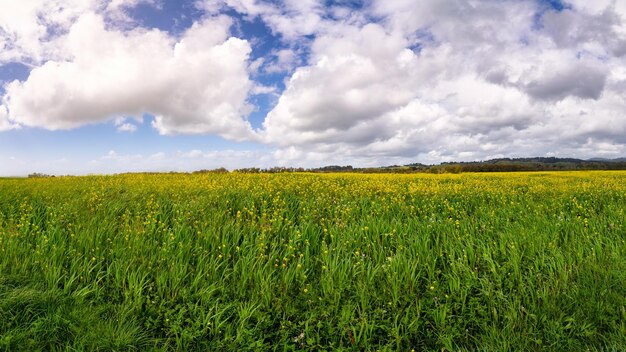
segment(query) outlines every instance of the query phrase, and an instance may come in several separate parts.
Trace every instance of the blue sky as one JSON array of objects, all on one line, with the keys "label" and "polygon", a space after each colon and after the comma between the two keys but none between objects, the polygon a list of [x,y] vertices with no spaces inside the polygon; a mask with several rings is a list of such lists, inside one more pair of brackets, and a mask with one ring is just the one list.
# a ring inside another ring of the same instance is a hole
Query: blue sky
[{"label": "blue sky", "polygon": [[606,1],[506,0],[502,1],[404,0],[334,1],[188,0],[26,0],[0,3],[0,159],[0,176],[23,175],[33,172],[60,174],[112,173],[134,171],[185,171],[222,167],[321,166],[331,164],[365,166],[529,156],[596,157],[624,157],[626,153],[626,6],[621,2]]}]

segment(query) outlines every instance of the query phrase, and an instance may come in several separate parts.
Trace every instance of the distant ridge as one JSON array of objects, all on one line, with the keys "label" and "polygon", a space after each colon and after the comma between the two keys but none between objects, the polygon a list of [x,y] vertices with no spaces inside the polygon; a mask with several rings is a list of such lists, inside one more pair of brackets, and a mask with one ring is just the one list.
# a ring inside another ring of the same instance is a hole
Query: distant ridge
[{"label": "distant ridge", "polygon": [[481,172],[503,172],[526,171],[587,170],[626,170],[626,158],[607,159],[599,158],[587,159],[547,157],[529,157],[525,158],[499,158],[482,161],[460,162],[446,162],[434,165],[427,165],[420,163],[411,163],[400,166],[396,165],[374,168],[361,168],[349,166],[340,167],[336,166],[308,169],[309,172],[354,172],[377,173],[383,172],[404,173],[419,172],[442,173]]},{"label": "distant ridge", "polygon": [[[252,168],[233,170],[242,173],[272,173],[295,172],[334,173],[342,172],[363,173],[452,173],[475,172],[504,172],[527,171],[557,171],[580,170],[626,170],[626,158],[606,159],[599,158],[587,159],[547,157],[529,157],[525,158],[499,158],[482,161],[460,162],[445,162],[440,164],[430,165],[419,163],[362,168],[349,165],[344,166],[332,165],[316,168],[301,168],[275,167],[267,169]],[[203,170],[199,172],[213,172],[210,170]]]},{"label": "distant ridge", "polygon": [[[497,172],[520,171],[541,171],[564,170],[626,170],[626,158],[606,159],[598,158],[586,159],[547,157],[530,157],[526,158],[500,158],[483,161],[463,162],[448,162],[429,166],[427,171],[434,172]],[[411,167],[409,164],[405,166]]]},{"label": "distant ridge", "polygon": [[[231,171],[237,173],[299,173],[303,172],[314,173],[453,173],[476,172],[506,172],[529,171],[554,171],[597,170],[626,170],[626,157],[612,159],[600,158],[583,159],[571,158],[543,157],[528,157],[526,158],[498,158],[481,161],[459,162],[448,162],[430,165],[419,163],[411,163],[403,165],[395,165],[363,168],[350,165],[331,165],[315,168],[291,167],[256,168],[256,167],[236,169]],[[232,172],[224,168],[192,171],[195,174],[224,173]]]},{"label": "distant ridge", "polygon": [[[585,159],[569,158],[545,157],[528,157],[526,158],[501,158],[491,159],[483,161],[478,161],[464,162],[466,163],[487,163],[492,164],[505,162],[526,163],[543,163],[548,164],[563,163],[567,163],[582,164],[590,162],[626,162],[626,158],[614,158],[616,159],[598,158]],[[453,164],[462,163],[462,162],[452,162]],[[441,163],[444,164],[450,164],[448,163]]]},{"label": "distant ridge", "polygon": [[626,162],[626,158],[607,159],[605,158],[590,158],[592,159],[588,159],[588,161],[592,161],[609,162]]}]

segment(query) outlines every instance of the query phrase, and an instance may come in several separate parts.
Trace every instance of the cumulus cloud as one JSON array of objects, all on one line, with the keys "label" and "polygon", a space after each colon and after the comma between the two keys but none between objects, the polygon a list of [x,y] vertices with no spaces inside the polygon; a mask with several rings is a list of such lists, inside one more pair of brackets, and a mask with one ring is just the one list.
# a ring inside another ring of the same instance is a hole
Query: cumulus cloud
[{"label": "cumulus cloud", "polygon": [[361,28],[349,28],[336,35],[320,36],[311,47],[314,65],[298,68],[287,84],[287,88],[279,100],[277,105],[267,117],[264,124],[268,139],[284,144],[308,141],[314,142],[317,137],[348,130],[357,125],[362,124],[410,101],[414,94],[415,83],[410,78],[415,76],[414,67],[415,53],[405,48],[405,40],[399,36],[388,35],[380,25],[371,24]]},{"label": "cumulus cloud", "polygon": [[526,84],[524,88],[530,96],[539,99],[552,99],[559,100],[569,96],[573,96],[586,99],[598,99],[603,91],[606,83],[607,74],[605,69],[591,66],[580,65],[567,68],[564,70],[558,70],[554,72],[544,73],[541,77]]},{"label": "cumulus cloud", "polygon": [[190,134],[211,133],[234,139],[252,138],[252,131],[245,117],[252,109],[245,101],[253,84],[248,78],[247,61],[251,49],[247,41],[231,37],[227,34],[232,21],[226,17],[215,17],[196,23],[178,40],[159,30],[134,29],[126,32],[107,28],[101,15],[91,13],[83,15],[71,26],[67,35],[57,39],[56,45],[63,48],[64,58],[60,60],[51,60],[33,69],[25,82],[14,81],[6,86],[5,103],[13,120],[21,125],[42,127],[50,129],[71,129],[87,124],[105,121],[120,116],[142,116],[143,112],[156,115],[153,125],[161,134],[186,133]]},{"label": "cumulus cloud", "polygon": [[3,105],[0,105],[0,132],[10,130],[16,128],[15,124],[11,123],[9,119],[8,113],[6,109]]},{"label": "cumulus cloud", "polygon": [[114,123],[118,132],[122,132],[133,133],[137,130],[137,126],[133,123],[127,122],[126,118],[120,117],[116,119]]},{"label": "cumulus cloud", "polygon": [[282,49],[280,50],[276,50],[272,56],[272,59],[268,63],[264,65],[263,69],[265,73],[276,73],[289,72],[293,70],[300,62],[299,56],[294,50],[290,49]]},{"label": "cumulus cloud", "polygon": [[[510,87],[503,87],[481,80],[472,70],[480,70],[448,44],[426,46],[418,52],[410,48],[412,36],[396,30],[394,24],[387,28],[376,24],[362,26],[340,26],[333,32],[319,36],[312,45],[312,64],[296,70],[274,110],[270,112],[264,124],[267,139],[282,146],[293,145],[322,147],[331,144],[359,147],[351,153],[400,155],[406,152],[416,155],[438,145],[425,142],[425,137],[440,135],[439,142],[445,138],[442,134],[453,134],[459,125],[477,129],[455,133],[471,133],[505,125],[517,128],[525,125],[533,108],[525,95]],[[408,113],[418,107],[417,112]]]},{"label": "cumulus cloud", "polygon": [[[328,6],[326,1],[197,0],[194,4],[208,15],[176,38],[163,31],[113,26],[111,21],[124,20],[125,9],[146,0],[73,0],[65,11],[51,11],[61,0],[25,0],[23,6],[0,4],[0,63],[27,57],[34,67],[27,81],[8,83],[0,115],[0,130],[20,125],[64,129],[131,116],[141,117],[145,111],[156,115],[152,125],[162,134],[215,134],[234,140],[259,140],[276,149],[264,160],[285,165],[313,166],[332,162],[368,165],[422,161],[464,160],[508,156],[548,155],[585,157],[618,155],[626,151],[626,101],[622,94],[626,88],[626,2],[610,0],[564,0],[564,8],[558,10],[541,1],[433,0],[371,0],[358,7],[340,1]],[[266,56],[250,58],[255,41],[229,37],[232,21],[262,20],[282,42]],[[247,103],[250,94],[276,94],[277,100],[258,131],[253,130],[245,117],[257,108]],[[193,151],[177,157],[204,160],[206,156],[251,159],[248,155]],[[276,82],[253,82],[264,74],[284,76],[285,89],[281,93]],[[119,119],[118,129],[132,132],[136,125]],[[7,20],[1,6],[16,13]],[[168,153],[156,159],[172,161]],[[238,19],[219,14],[227,11]]]},{"label": "cumulus cloud", "polygon": [[22,1],[6,1],[0,2],[0,56],[0,64],[15,61],[25,61],[31,63],[38,63],[45,58],[55,54],[55,48],[48,43],[57,33],[65,31],[80,14],[98,7],[98,0],[24,0]]},{"label": "cumulus cloud", "polygon": [[625,19],[614,4],[592,11],[575,5],[564,11],[546,9],[536,1],[477,1],[373,1],[369,11],[383,18],[381,24],[338,23],[319,32],[312,44],[310,63],[295,70],[276,106],[268,115],[264,124],[266,141],[282,147],[276,154],[285,160],[328,160],[336,155],[339,160],[358,160],[366,164],[371,160],[465,160],[507,156],[544,155],[570,155],[592,157],[594,147],[599,153],[619,155],[625,151],[623,138],[617,136],[624,130],[623,113],[626,105],[620,94],[624,87],[624,64],[620,57],[618,31],[623,27]]},{"label": "cumulus cloud", "polygon": [[615,2],[604,7],[600,12],[596,7],[593,12],[581,11],[586,8],[580,3],[580,10],[575,7],[561,11],[549,11],[542,16],[541,23],[547,35],[559,46],[584,50],[599,56],[608,55],[614,55],[618,57],[626,55],[626,34],[621,30],[624,13],[620,13],[620,8],[616,8]]},{"label": "cumulus cloud", "polygon": [[0,64],[17,61],[37,65],[51,59],[65,56],[61,49],[55,44],[55,39],[65,34],[79,17],[86,13],[95,12],[100,13],[112,22],[123,23],[132,21],[127,14],[127,10],[142,3],[157,5],[157,0],[22,0],[18,1],[0,1],[0,50]]},{"label": "cumulus cloud", "polygon": [[156,0],[111,0],[111,1],[107,6],[107,10],[112,11],[119,11],[119,9],[127,8],[131,8],[136,6],[141,3],[145,3],[155,5],[157,4]]},{"label": "cumulus cloud", "polygon": [[[275,33],[280,35],[287,39],[292,40],[302,36],[314,34],[318,31],[321,23],[323,22],[322,15],[325,11],[323,2],[319,0],[286,0],[276,3],[257,0],[219,0],[223,6],[227,6],[251,18],[260,17]],[[205,7],[216,9],[215,0],[204,0]]]}]

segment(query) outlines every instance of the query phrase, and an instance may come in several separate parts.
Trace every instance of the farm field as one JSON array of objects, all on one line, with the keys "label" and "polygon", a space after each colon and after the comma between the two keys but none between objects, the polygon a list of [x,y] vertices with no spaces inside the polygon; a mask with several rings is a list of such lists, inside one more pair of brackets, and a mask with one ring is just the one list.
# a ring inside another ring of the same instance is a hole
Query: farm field
[{"label": "farm field", "polygon": [[588,172],[415,175],[316,174],[147,174],[29,179],[0,179],[0,351],[70,350],[233,350],[510,351],[626,350],[626,172]]}]

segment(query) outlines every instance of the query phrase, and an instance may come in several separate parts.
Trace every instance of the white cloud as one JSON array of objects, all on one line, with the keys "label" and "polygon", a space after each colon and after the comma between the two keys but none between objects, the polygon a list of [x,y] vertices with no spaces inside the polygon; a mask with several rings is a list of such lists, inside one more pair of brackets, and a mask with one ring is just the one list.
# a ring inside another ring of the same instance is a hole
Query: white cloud
[{"label": "white cloud", "polygon": [[255,85],[251,92],[252,95],[260,95],[271,94],[275,94],[277,93],[277,89],[275,86],[271,86]]},{"label": "white cloud", "polygon": [[9,118],[8,113],[6,109],[3,105],[0,105],[0,132],[10,130],[16,128],[14,124],[9,121]]},{"label": "white cloud", "polygon": [[[266,2],[257,0],[220,0],[223,4],[232,8],[236,11],[250,17],[254,17],[259,16],[275,33],[279,34],[288,40],[293,40],[305,35],[310,35],[318,32],[323,22],[322,15],[325,11],[321,0],[285,0],[279,3]],[[210,4],[215,2],[215,0],[205,0],[205,2]],[[208,5],[214,9],[215,5]]]},{"label": "white cloud", "polygon": [[276,73],[289,72],[293,70],[300,62],[299,56],[294,50],[290,49],[282,49],[276,51],[273,55],[273,60],[268,63],[264,66],[264,72],[269,73]]},{"label": "white cloud", "polygon": [[[66,129],[150,112],[156,115],[153,125],[161,134],[215,134],[234,140],[260,140],[278,149],[262,155],[192,151],[178,155],[181,159],[237,158],[255,164],[255,157],[284,165],[314,166],[330,163],[358,163],[364,165],[530,155],[591,156],[617,156],[626,151],[626,101],[622,94],[626,88],[626,2],[567,0],[568,8],[558,12],[537,1],[437,0],[371,0],[359,11],[337,3],[329,7],[321,0],[286,0],[281,2],[253,0],[207,0],[194,2],[210,16],[177,37],[158,31],[118,29],[109,22],[124,18],[125,10],[144,0],[83,1],[71,0],[66,10],[54,12],[61,0],[25,0],[23,7],[0,3],[0,62],[28,58],[36,65],[27,81],[10,83],[3,103],[9,114],[0,110],[0,129],[12,128],[16,124],[54,129]],[[229,37],[230,19],[218,14],[228,7],[248,18],[260,18],[282,40],[281,47],[250,63],[251,46],[259,43]],[[256,108],[246,102],[253,94],[278,94],[277,104],[267,116],[261,131],[253,131],[245,117]],[[287,73],[284,92],[276,92],[277,87],[250,80],[267,73]],[[140,158],[156,162],[174,162],[171,154]],[[121,119],[117,129],[131,131],[137,126]],[[55,35],[47,36],[50,28],[56,28]]]},{"label": "white cloud", "polygon": [[[615,32],[626,20],[605,8],[596,14],[581,10],[577,13],[548,11],[542,15],[544,27],[537,27],[538,12],[543,11],[536,2],[442,1],[373,1],[372,12],[384,18],[382,26],[338,23],[319,32],[312,44],[310,64],[296,69],[278,103],[265,120],[265,141],[283,147],[276,153],[280,159],[306,161],[357,160],[365,164],[383,160],[418,160],[427,161],[482,159],[491,157],[557,154],[563,156],[594,157],[593,148],[604,155],[618,156],[626,151],[626,140],[619,134],[624,132],[626,104],[621,93],[626,86],[626,66],[615,49]],[[583,24],[586,31],[574,32],[577,24]],[[563,30],[565,34],[556,33],[555,28]],[[415,53],[408,49],[417,46]]]},{"label": "white cloud", "polygon": [[112,11],[119,11],[120,9],[127,8],[131,8],[136,6],[141,3],[145,3],[153,5],[158,5],[157,0],[111,0],[109,4],[108,2],[107,9],[107,10]]},{"label": "white cloud", "polygon": [[387,35],[380,25],[370,24],[361,29],[351,28],[334,36],[320,36],[312,46],[312,55],[315,65],[298,68],[288,83],[286,89],[275,108],[268,116],[264,124],[268,139],[284,146],[296,142],[313,142],[324,135],[340,133],[367,121],[381,116],[387,112],[408,103],[416,94],[417,76],[414,53],[405,48],[405,40],[400,36]]},{"label": "white cloud", "polygon": [[208,14],[213,15],[219,14],[223,8],[224,7],[224,3],[220,0],[198,0],[194,1],[194,7],[199,10],[203,11]]},{"label": "white cloud", "polygon": [[206,151],[196,150],[173,152],[159,152],[148,155],[128,153],[121,153],[111,150],[106,155],[93,159],[86,163],[77,165],[73,163],[72,167],[76,169],[75,173],[106,173],[129,172],[166,172],[171,171],[188,172],[206,169],[214,169],[224,167],[230,170],[251,167],[269,168],[277,164],[277,161],[270,152],[255,150],[220,150]]},{"label": "white cloud", "polygon": [[[119,117],[114,120],[114,125],[115,125],[118,132],[122,132],[133,133],[137,130],[137,126],[133,123],[127,122],[127,118],[123,117]],[[139,118],[135,118],[135,120],[141,123],[143,120]]]},{"label": "white cloud", "polygon": [[542,16],[542,24],[546,33],[556,44],[562,47],[575,48],[600,56],[609,55],[622,56],[626,55],[626,32],[619,29],[624,29],[625,12],[621,13],[614,5],[608,5],[598,12],[598,8],[590,9],[585,6],[580,6],[580,10],[568,9],[561,11],[549,11]]},{"label": "white cloud", "polygon": [[118,126],[117,127],[117,131],[120,132],[124,132],[133,133],[137,130],[137,126],[130,123],[124,123]]},{"label": "white cloud", "polygon": [[22,0],[16,1],[6,0],[0,2],[0,64],[15,61],[38,65],[48,60],[55,59],[65,55],[56,44],[55,39],[65,34],[79,17],[90,12],[100,13],[112,22],[127,23],[131,20],[127,14],[127,10],[141,3],[145,3],[157,6],[157,0]]},{"label": "white cloud", "polygon": [[602,93],[604,89],[606,81],[606,70],[592,66],[579,65],[564,70],[543,73],[539,79],[530,81],[525,87],[526,92],[533,97],[540,99],[555,99],[559,100],[569,96],[573,96],[585,99],[598,99]]},{"label": "white cloud", "polygon": [[0,64],[13,61],[24,61],[38,63],[46,57],[54,55],[55,48],[49,45],[49,40],[60,32],[66,31],[76,18],[81,14],[99,7],[99,0],[22,0],[18,1],[0,1],[0,42],[2,46],[0,53]]},{"label": "white cloud", "polygon": [[153,125],[162,134],[186,133],[190,134],[211,133],[234,139],[252,138],[252,131],[245,117],[252,108],[245,102],[253,83],[248,79],[247,64],[250,47],[245,40],[227,37],[231,21],[225,17],[216,17],[194,24],[178,41],[161,31],[137,29],[126,32],[106,28],[102,17],[95,14],[84,14],[73,24],[67,35],[57,39],[56,45],[63,48],[64,60],[46,62],[33,70],[25,82],[14,81],[6,87],[5,101],[12,119],[19,124],[53,129],[68,129],[108,120],[120,116],[141,116],[145,112],[157,115]]}]

